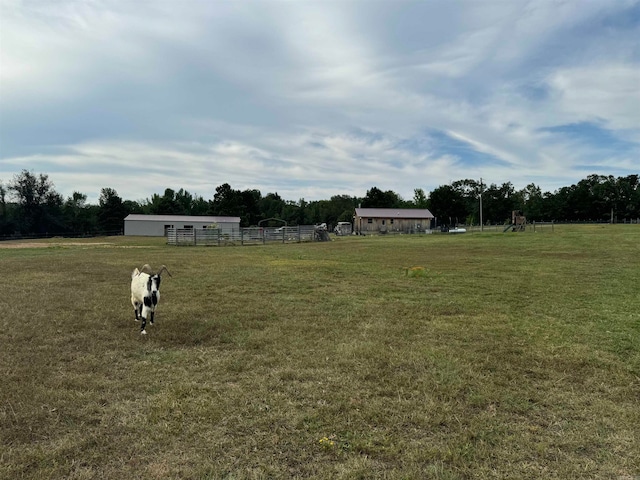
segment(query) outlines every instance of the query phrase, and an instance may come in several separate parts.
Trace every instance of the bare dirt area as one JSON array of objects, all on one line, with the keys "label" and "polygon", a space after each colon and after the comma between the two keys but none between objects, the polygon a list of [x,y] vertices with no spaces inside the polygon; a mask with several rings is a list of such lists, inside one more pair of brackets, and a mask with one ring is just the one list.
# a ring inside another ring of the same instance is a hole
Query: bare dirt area
[{"label": "bare dirt area", "polygon": [[113,243],[103,242],[46,242],[24,241],[5,241],[0,243],[0,249],[5,248],[47,248],[56,247],[101,246],[113,246]]}]

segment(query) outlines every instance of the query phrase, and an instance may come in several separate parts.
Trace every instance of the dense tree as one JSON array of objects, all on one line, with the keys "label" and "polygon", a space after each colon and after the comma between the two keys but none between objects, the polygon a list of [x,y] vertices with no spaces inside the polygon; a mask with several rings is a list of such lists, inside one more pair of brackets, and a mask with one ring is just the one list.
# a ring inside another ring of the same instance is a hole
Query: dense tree
[{"label": "dense tree", "polygon": [[569,212],[569,216],[581,221],[593,220],[597,220],[601,219],[606,208],[603,204],[607,201],[602,196],[603,191],[600,187],[601,178],[597,175],[591,175],[586,178],[581,180],[577,184],[570,187],[569,192],[568,204],[572,206],[572,212]]},{"label": "dense tree", "polygon": [[129,214],[146,214],[150,213],[146,210],[146,204],[144,205],[137,201],[128,200],[124,200],[123,203],[125,210]]},{"label": "dense tree", "polygon": [[330,197],[330,202],[332,213],[331,223],[334,224],[338,222],[352,222],[355,210],[361,202],[362,200],[356,197],[345,195],[339,195]]},{"label": "dense tree", "polygon": [[429,208],[429,201],[426,194],[422,188],[415,188],[414,191],[413,203],[416,208],[423,209]]},{"label": "dense tree", "polygon": [[[464,179],[452,183],[452,187],[461,195],[465,202],[467,215],[463,220],[470,224],[480,224],[480,211],[479,202],[480,194],[484,187],[478,181],[471,179]],[[482,220],[486,221],[486,217]]]},{"label": "dense tree", "polygon": [[23,170],[7,185],[0,183],[0,235],[114,233],[122,231],[124,218],[129,213],[240,216],[242,226],[257,225],[262,219],[277,218],[286,221],[290,225],[327,223],[330,227],[341,221],[352,221],[355,208],[359,206],[385,208],[429,208],[437,218],[438,224],[475,223],[479,222],[479,197],[482,190],[484,222],[501,223],[510,221],[512,210],[521,210],[530,221],[624,221],[640,219],[640,176],[636,174],[621,177],[590,175],[573,185],[560,188],[554,192],[543,192],[533,182],[517,192],[509,181],[500,185],[492,184],[487,187],[472,179],[459,180],[436,188],[428,195],[420,188],[415,189],[412,201],[405,201],[395,192],[372,187],[363,199],[340,194],[327,200],[306,201],[303,197],[298,201],[285,201],[276,193],[270,193],[263,197],[259,190],[236,191],[227,183],[218,186],[212,201],[197,197],[183,189],[175,191],[167,187],[162,195],[156,194],[144,202],[123,201],[112,188],[102,188],[98,205],[87,205],[87,195],[76,191],[64,202],[47,176]]},{"label": "dense tree", "polygon": [[45,174],[36,175],[28,170],[24,170],[19,174],[15,175],[8,188],[15,198],[17,206],[17,212],[20,222],[16,226],[22,234],[43,234],[49,232],[60,232],[64,228],[61,209],[63,201],[61,195],[56,192],[53,184]]},{"label": "dense tree", "polygon": [[110,188],[102,188],[99,200],[98,223],[98,227],[102,233],[113,234],[119,233],[123,231],[124,223],[124,219],[128,213],[122,200],[114,189]]},{"label": "dense tree", "polygon": [[196,204],[196,200],[192,194],[182,188],[173,194],[173,200],[177,206],[177,210],[184,215],[195,215],[194,208]]},{"label": "dense tree", "polygon": [[374,186],[369,190],[367,191],[365,196],[362,200],[362,208],[402,208],[408,206],[398,194],[390,190],[385,192]]},{"label": "dense tree", "polygon": [[521,209],[529,221],[538,221],[545,220],[545,207],[544,203],[545,201],[541,189],[532,182],[519,192],[520,200],[523,205]]},{"label": "dense tree", "polygon": [[261,199],[259,203],[261,212],[264,219],[271,218],[282,218],[282,214],[284,207],[286,203],[277,193],[269,193]]},{"label": "dense tree", "polygon": [[438,225],[454,225],[460,222],[464,222],[469,214],[466,200],[461,191],[450,185],[444,185],[432,191],[430,197],[432,213],[436,217]]},{"label": "dense tree", "polygon": [[618,195],[615,210],[617,217],[627,219],[640,218],[640,179],[639,175],[630,175],[625,177],[619,177],[616,181],[616,188]]},{"label": "dense tree", "polygon": [[188,204],[184,206],[184,198],[182,204],[177,200],[175,191],[169,188],[166,188],[163,195],[153,194],[148,204],[147,208],[148,214],[163,215],[184,215],[189,214],[190,207]]},{"label": "dense tree", "polygon": [[75,192],[64,202],[63,209],[65,221],[67,229],[74,233],[82,234],[93,233],[96,229],[96,220],[92,210],[91,206],[86,204],[87,196],[79,192]]},{"label": "dense tree", "polygon": [[298,208],[297,214],[295,220],[295,224],[302,225],[309,224],[312,222],[307,221],[308,215],[307,216],[308,204],[302,197],[297,204]]},{"label": "dense tree", "polygon": [[483,192],[483,220],[487,221],[494,224],[502,224],[511,220],[512,210],[518,210],[517,197],[513,186],[509,181],[499,186],[492,184]]},{"label": "dense tree", "polygon": [[7,203],[7,191],[4,185],[0,181],[0,236],[9,235],[15,231],[15,226],[11,218],[9,205]]},{"label": "dense tree", "polygon": [[262,218],[260,204],[262,199],[259,190],[248,190],[242,191],[233,189],[229,184],[226,183],[217,187],[213,200],[210,205],[208,213],[212,215],[225,216],[238,216],[241,220],[241,226],[247,227],[255,224]]},{"label": "dense tree", "polygon": [[304,215],[306,207],[306,202],[303,201],[303,207],[301,207],[299,202],[291,201],[285,201],[284,205],[282,209],[280,218],[285,221],[286,221],[288,225],[298,225],[300,218],[304,219]]},{"label": "dense tree", "polygon": [[199,196],[195,196],[182,188],[176,192],[173,189],[167,188],[162,196],[155,194],[147,201],[143,209],[146,214],[183,215],[206,215],[210,207],[209,203]]},{"label": "dense tree", "polygon": [[339,222],[344,221],[352,222],[355,210],[361,200],[355,197],[351,197],[346,195],[333,196],[330,200],[322,200],[310,202],[306,205],[304,214],[305,224],[312,224],[326,223],[330,228],[334,226]]},{"label": "dense tree", "polygon": [[228,182],[217,187],[211,206],[211,212],[213,215],[224,216],[239,216],[242,208],[242,195],[240,191],[232,189]]},{"label": "dense tree", "polygon": [[255,189],[249,189],[241,192],[242,211],[241,212],[241,222],[243,226],[256,226],[259,221],[263,218],[260,209],[260,201],[262,197],[260,191]]}]

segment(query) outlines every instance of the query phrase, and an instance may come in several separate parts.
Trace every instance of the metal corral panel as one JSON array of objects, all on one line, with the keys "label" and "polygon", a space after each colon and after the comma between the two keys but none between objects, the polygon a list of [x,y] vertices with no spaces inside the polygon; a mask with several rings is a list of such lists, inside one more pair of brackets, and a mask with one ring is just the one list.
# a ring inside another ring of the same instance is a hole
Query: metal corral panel
[{"label": "metal corral panel", "polygon": [[169,228],[167,232],[167,243],[171,245],[201,245],[210,246],[215,245],[219,246],[236,245],[253,245],[271,243],[288,243],[311,242],[318,240],[316,227],[312,225],[284,227],[275,229],[255,227],[229,231],[224,231],[220,229],[183,229]]},{"label": "metal corral panel", "polygon": [[130,214],[124,219],[124,231],[125,235],[148,236],[166,236],[168,229],[189,229],[202,230],[216,226],[224,232],[229,232],[238,231],[240,227],[240,217],[206,216],[164,215],[152,215]]}]

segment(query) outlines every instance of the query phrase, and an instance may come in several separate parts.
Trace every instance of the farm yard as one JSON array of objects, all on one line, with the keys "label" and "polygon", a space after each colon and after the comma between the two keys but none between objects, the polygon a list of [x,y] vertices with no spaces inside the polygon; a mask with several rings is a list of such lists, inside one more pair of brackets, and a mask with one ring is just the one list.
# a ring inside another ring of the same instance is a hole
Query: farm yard
[{"label": "farm yard", "polygon": [[[574,479],[597,478],[632,480],[640,478],[640,232],[638,225],[555,226],[554,231],[455,235],[339,237],[330,242],[260,245],[244,248],[180,248],[166,245],[163,238],[121,237],[0,243],[0,443],[0,478],[50,479],[201,479],[331,478],[336,479]],[[130,301],[131,270],[146,263],[167,266],[173,276],[164,278],[155,324],[142,337]]]}]

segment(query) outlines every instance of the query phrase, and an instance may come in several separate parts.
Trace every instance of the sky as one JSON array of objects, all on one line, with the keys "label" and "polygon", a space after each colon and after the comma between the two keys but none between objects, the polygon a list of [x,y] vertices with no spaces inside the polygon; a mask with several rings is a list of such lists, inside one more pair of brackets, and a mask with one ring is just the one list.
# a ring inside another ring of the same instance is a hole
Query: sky
[{"label": "sky", "polygon": [[65,200],[76,191],[87,195],[88,203],[97,203],[102,188],[113,188],[123,200],[143,201],[170,188],[212,199],[217,186],[227,183],[235,190],[257,189],[264,195],[277,192],[284,200],[327,200],[336,195],[364,197],[369,189],[391,190],[410,201],[418,187],[426,193],[460,179],[482,179],[485,184],[512,182],[517,191],[532,183],[549,193],[594,174],[620,176],[640,173],[640,0],[421,0],[296,1],[248,0],[0,0],[0,181],[5,186],[23,170],[46,174]]}]

